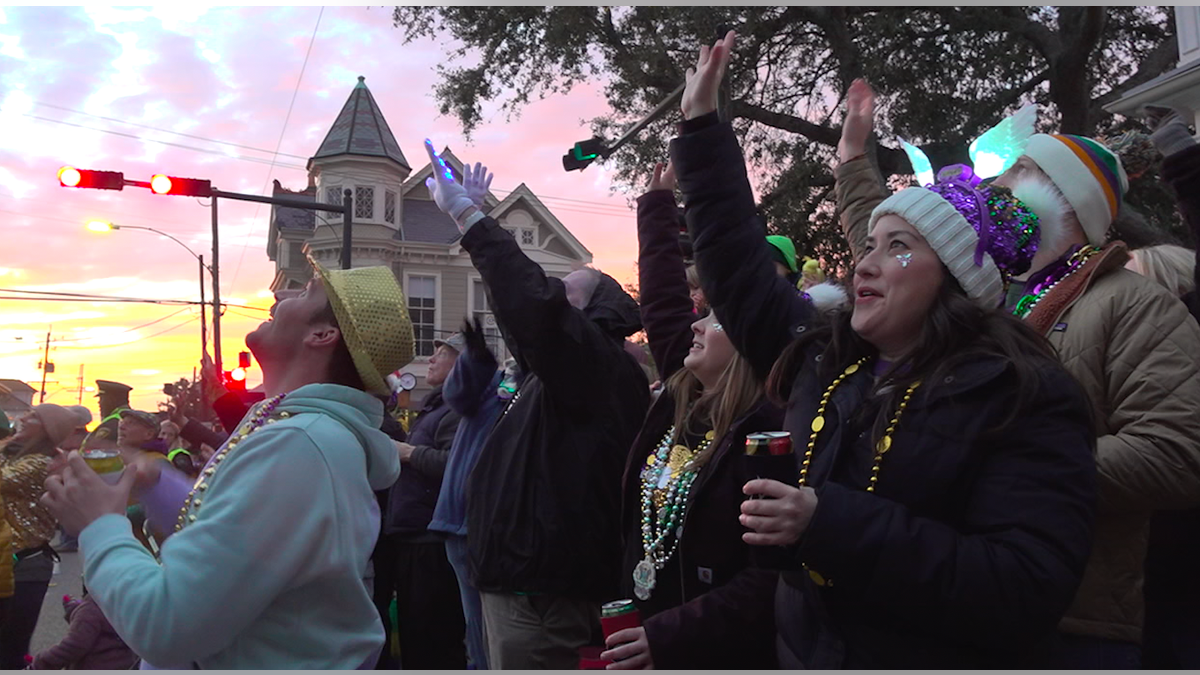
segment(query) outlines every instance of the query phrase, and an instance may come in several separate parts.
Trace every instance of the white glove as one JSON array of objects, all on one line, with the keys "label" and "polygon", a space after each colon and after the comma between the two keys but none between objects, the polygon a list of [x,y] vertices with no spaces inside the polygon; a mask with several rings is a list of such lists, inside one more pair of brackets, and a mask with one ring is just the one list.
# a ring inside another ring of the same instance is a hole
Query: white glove
[{"label": "white glove", "polygon": [[491,183],[494,176],[488,172],[487,167],[477,162],[473,168],[468,164],[463,167],[464,186],[468,196],[475,206],[482,209]]},{"label": "white glove", "polygon": [[430,191],[438,208],[458,222],[463,213],[475,206],[466,189],[454,179],[452,171],[441,158],[437,156],[430,141],[426,139],[425,144],[433,169],[433,175],[426,180],[426,186]]}]

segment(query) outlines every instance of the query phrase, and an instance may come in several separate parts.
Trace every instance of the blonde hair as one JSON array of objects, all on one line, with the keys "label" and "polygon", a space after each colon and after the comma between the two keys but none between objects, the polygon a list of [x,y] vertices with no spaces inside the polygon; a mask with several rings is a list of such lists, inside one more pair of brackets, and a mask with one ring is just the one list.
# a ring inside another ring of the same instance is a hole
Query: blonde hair
[{"label": "blonde hair", "polygon": [[1163,244],[1135,250],[1131,253],[1141,274],[1178,296],[1184,295],[1195,289],[1195,281],[1194,272],[1196,264],[1195,252],[1177,245]]},{"label": "blonde hair", "polygon": [[688,266],[685,271],[686,278],[689,289],[696,289],[700,288],[700,282],[698,272],[694,264]]},{"label": "blonde hair", "polygon": [[673,443],[680,443],[688,433],[703,433],[706,428],[712,428],[714,441],[693,462],[697,468],[704,465],[715,451],[720,439],[731,430],[734,422],[751,410],[764,396],[763,384],[755,375],[748,361],[736,353],[722,372],[715,386],[706,392],[696,375],[686,368],[681,368],[669,377],[664,386],[675,401],[674,432]]}]

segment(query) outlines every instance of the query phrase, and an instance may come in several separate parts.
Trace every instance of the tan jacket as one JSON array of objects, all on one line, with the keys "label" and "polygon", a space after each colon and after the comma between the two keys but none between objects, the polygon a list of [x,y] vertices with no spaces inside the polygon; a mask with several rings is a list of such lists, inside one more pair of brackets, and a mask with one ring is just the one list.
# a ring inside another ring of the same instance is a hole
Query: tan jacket
[{"label": "tan jacket", "polygon": [[[1143,618],[1142,582],[1149,518],[1154,510],[1187,508],[1200,504],[1200,328],[1179,300],[1152,282],[1122,268],[1128,257],[1124,244],[1115,241],[1044,297],[1026,321],[1048,337],[1068,371],[1083,384],[1092,402],[1098,437],[1097,459],[1100,491],[1093,551],[1079,592],[1059,627],[1063,632],[1139,643]],[[857,259],[862,249],[871,210],[888,195],[875,169],[864,157],[845,163],[836,170],[839,221]]]}]

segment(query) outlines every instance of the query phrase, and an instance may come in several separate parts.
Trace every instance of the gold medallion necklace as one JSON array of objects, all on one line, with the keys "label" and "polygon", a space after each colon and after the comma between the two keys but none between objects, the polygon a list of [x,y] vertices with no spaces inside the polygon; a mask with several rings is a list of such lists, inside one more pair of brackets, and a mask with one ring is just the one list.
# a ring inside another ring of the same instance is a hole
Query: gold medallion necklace
[{"label": "gold medallion necklace", "polygon": [[[801,466],[798,484],[802,487],[806,485],[808,471],[819,434],[825,426],[825,412],[833,393],[844,380],[857,372],[871,357],[864,357],[851,364],[831,383],[822,396],[815,416],[810,424],[811,432]],[[880,469],[883,456],[891,447],[893,434],[916,389],[922,384],[919,380],[908,387],[882,438],[876,443],[870,482],[866,489],[869,492],[874,492]]]}]

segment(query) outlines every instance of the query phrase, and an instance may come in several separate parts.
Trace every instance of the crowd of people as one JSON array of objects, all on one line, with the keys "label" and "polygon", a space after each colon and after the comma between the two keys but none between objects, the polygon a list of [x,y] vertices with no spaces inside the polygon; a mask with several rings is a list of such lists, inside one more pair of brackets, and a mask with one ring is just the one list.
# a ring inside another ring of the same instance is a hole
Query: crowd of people
[{"label": "crowd of people", "polygon": [[[548,276],[483,208],[491,175],[480,163],[456,173],[425,143],[434,171],[426,184],[436,205],[458,224],[510,358],[494,353],[478,320],[436,344],[425,381],[433,388],[407,425],[398,421],[386,376],[413,361],[413,329],[402,291],[388,268],[315,269],[304,291],[279,293],[270,319],[245,338],[264,372],[261,400],[218,392],[207,401],[220,423],[130,409],[126,385],[100,381],[100,424],[84,409],[42,404],[23,417],[0,457],[0,537],[16,554],[0,561],[0,668],[22,668],[59,548],[77,545],[84,562],[85,598],[64,598],[71,629],[62,643],[30,657],[30,667],[461,669],[1196,667],[1200,664],[1200,544],[1200,335],[1196,253],[1171,244],[1130,249],[1115,233],[1129,179],[1120,153],[1132,140],[1035,133],[998,176],[980,176],[968,165],[945,166],[931,183],[890,194],[867,150],[875,122],[875,94],[863,80],[851,86],[835,172],[838,220],[856,262],[849,279],[831,279],[785,237],[766,235],[734,129],[717,114],[718,91],[737,38],[732,32],[701,53],[687,76],[678,135],[637,204],[639,300],[608,275],[587,267],[560,279]],[[1179,113],[1155,107],[1140,145],[1157,153],[1186,223],[1200,237],[1200,150]],[[611,631],[600,620],[610,603],[636,609],[638,620]],[[643,330],[649,358],[629,341]],[[113,472],[95,459],[120,458]]]}]

